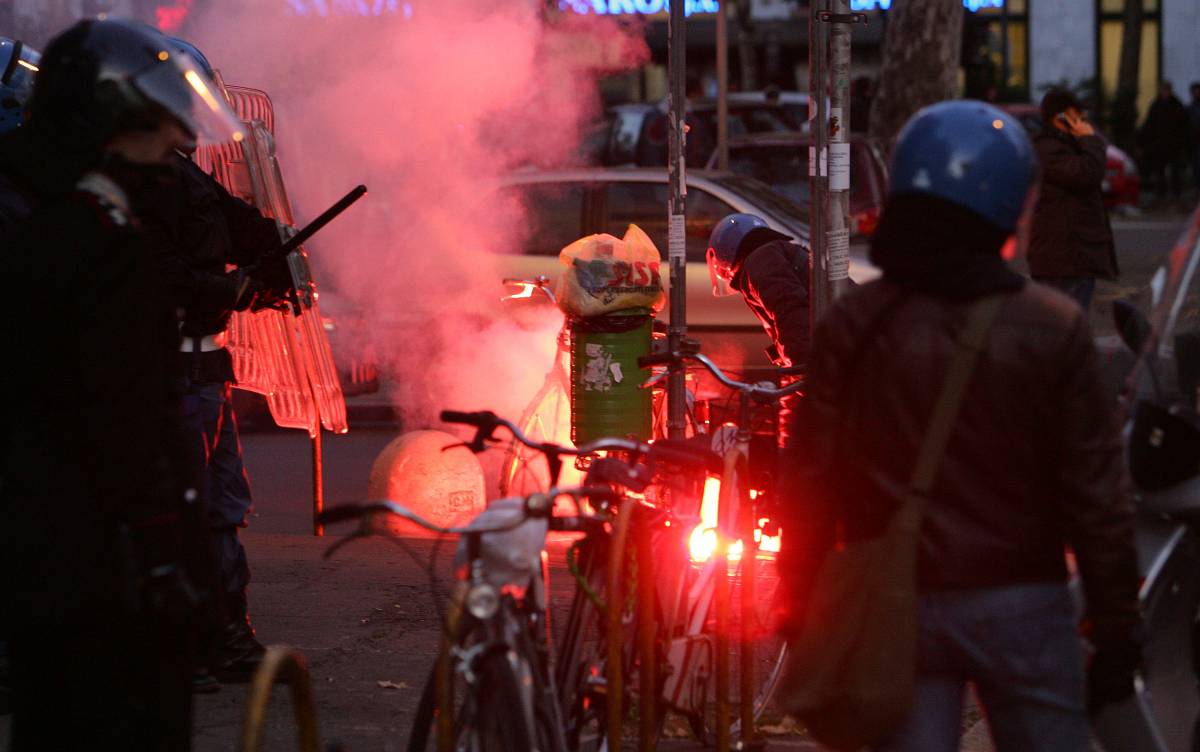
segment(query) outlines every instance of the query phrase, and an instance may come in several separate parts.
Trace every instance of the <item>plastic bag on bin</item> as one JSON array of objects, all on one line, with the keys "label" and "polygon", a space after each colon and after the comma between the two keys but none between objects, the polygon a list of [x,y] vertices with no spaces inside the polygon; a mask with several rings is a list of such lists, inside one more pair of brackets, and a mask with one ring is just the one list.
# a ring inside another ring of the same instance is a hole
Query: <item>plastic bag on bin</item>
[{"label": "plastic bag on bin", "polygon": [[606,234],[589,235],[574,242],[562,249],[558,258],[567,268],[559,279],[556,294],[560,308],[570,316],[590,317],[633,308],[645,308],[658,312],[664,304],[665,296],[660,253],[648,235],[637,226],[630,224],[622,239]]}]

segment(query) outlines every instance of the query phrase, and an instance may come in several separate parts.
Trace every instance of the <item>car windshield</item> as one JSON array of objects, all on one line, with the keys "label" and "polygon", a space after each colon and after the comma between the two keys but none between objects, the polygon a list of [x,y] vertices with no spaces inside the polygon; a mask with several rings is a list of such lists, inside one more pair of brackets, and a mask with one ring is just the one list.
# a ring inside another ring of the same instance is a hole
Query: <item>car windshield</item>
[{"label": "car windshield", "polygon": [[[810,187],[808,171],[808,144],[776,144],[737,147],[730,150],[729,168],[733,172],[755,178],[804,208],[810,204]],[[871,174],[871,157],[867,149],[852,146],[850,211],[857,211],[874,203],[874,190]]]},{"label": "car windshield", "polygon": [[714,178],[714,182],[743,196],[764,209],[774,218],[794,231],[798,237],[808,238],[808,215],[802,207],[788,199],[765,184],[751,177],[735,174],[727,174]]}]

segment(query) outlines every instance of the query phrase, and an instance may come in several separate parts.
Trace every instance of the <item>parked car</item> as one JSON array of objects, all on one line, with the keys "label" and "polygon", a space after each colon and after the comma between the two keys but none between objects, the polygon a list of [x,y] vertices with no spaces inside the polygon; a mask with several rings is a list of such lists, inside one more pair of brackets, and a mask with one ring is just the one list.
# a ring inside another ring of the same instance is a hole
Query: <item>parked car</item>
[{"label": "parked car", "polygon": [[[1106,174],[1102,187],[1105,205],[1109,207],[1137,207],[1140,199],[1140,178],[1136,164],[1128,154],[1106,140]],[[1044,128],[1038,106],[1030,103],[1001,105],[1001,108],[1018,119],[1033,138]]]},{"label": "parked car", "polygon": [[[668,152],[668,114],[664,103],[621,104],[610,108],[601,124],[586,132],[585,145],[581,150],[587,160],[596,165],[661,167],[666,165]],[[802,105],[787,101],[777,105],[760,100],[730,96],[728,125],[731,138],[747,134],[802,130],[805,126],[806,96]],[[686,156],[688,163],[696,165],[703,164],[716,144],[716,102],[711,99],[689,103],[685,119],[689,129]]]},{"label": "parked car", "polygon": [[[525,208],[527,232],[518,255],[504,259],[505,276],[528,278],[543,274],[555,278],[564,268],[557,259],[561,248],[587,234],[603,232],[621,236],[629,224],[636,224],[648,233],[666,262],[668,183],[666,168],[586,168],[566,170],[516,172],[502,180],[499,190],[511,194],[504,200],[519,200]],[[717,221],[732,212],[749,212],[760,216],[774,229],[808,243],[807,217],[796,205],[763,183],[744,175],[690,169],[687,173],[686,227],[687,285],[687,315],[689,334],[701,340],[704,350],[724,365],[735,367],[769,364],[763,350],[769,343],[756,318],[738,295],[714,298],[705,259],[709,235]],[[866,260],[866,244],[856,241],[851,243],[851,278],[861,282],[878,274]]]},{"label": "parked car", "polygon": [[[810,209],[809,151],[812,141],[808,135],[792,132],[752,134],[729,139],[729,170],[734,173],[749,176],[765,183],[796,204],[802,215],[807,217]],[[851,148],[850,213],[850,227],[853,236],[870,236],[878,224],[887,193],[888,170],[882,147],[878,141],[861,134],[852,134],[849,139]],[[715,148],[706,166],[714,169],[717,165],[718,155]]]}]

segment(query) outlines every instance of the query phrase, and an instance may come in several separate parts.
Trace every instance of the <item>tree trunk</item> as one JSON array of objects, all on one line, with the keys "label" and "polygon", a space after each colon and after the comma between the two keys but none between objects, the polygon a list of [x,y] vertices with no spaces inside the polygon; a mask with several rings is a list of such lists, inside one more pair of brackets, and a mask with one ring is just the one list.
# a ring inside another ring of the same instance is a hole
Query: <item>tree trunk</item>
[{"label": "tree trunk", "polygon": [[1142,27],[1142,0],[1124,0],[1122,45],[1119,58],[1117,87],[1111,115],[1114,142],[1122,149],[1132,152],[1136,143],[1137,106]]},{"label": "tree trunk", "polygon": [[956,96],[960,61],[963,12],[962,0],[895,0],[888,14],[881,68],[877,92],[872,105],[869,127],[870,134],[890,145],[903,125],[921,107]]}]

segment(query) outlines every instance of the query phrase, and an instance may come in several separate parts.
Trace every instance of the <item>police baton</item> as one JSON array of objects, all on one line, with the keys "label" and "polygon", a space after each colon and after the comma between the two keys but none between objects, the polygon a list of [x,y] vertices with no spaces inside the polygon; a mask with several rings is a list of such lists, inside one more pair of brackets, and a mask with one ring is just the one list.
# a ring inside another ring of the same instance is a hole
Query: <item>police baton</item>
[{"label": "police baton", "polygon": [[367,193],[366,186],[360,184],[299,231],[283,245],[278,254],[285,255],[296,249]]}]

